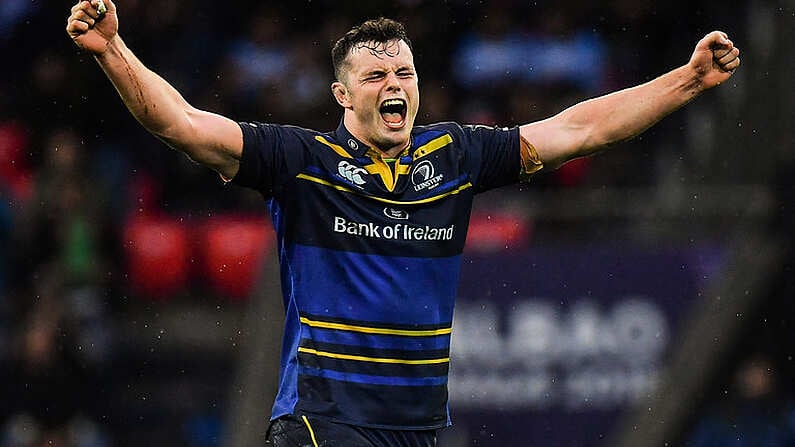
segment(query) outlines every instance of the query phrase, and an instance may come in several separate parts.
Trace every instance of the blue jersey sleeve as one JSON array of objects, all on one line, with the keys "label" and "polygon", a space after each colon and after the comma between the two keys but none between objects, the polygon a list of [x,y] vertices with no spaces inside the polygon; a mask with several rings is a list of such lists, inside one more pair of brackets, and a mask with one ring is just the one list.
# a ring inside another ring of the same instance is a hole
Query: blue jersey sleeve
[{"label": "blue jersey sleeve", "polygon": [[466,125],[461,127],[463,134],[463,141],[465,169],[470,173],[476,192],[483,192],[505,185],[517,183],[520,179],[521,166],[519,127],[503,128],[480,125]]},{"label": "blue jersey sleeve", "polygon": [[233,178],[233,183],[260,191],[266,197],[278,196],[287,181],[295,176],[302,169],[307,139],[312,137],[310,131],[292,126],[284,126],[272,124],[239,122],[243,135],[243,149],[238,174]]}]

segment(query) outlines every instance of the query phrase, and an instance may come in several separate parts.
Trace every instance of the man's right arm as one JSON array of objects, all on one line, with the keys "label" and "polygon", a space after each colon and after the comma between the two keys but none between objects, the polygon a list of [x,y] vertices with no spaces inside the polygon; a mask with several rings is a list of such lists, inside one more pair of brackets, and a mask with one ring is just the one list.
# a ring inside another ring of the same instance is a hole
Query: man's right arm
[{"label": "man's right arm", "polygon": [[117,34],[118,22],[115,6],[111,0],[107,0],[107,13],[100,15],[97,11],[99,0],[82,1],[74,6],[67,23],[67,32],[80,48],[92,53],[119,93],[126,106],[138,121],[150,132],[195,161],[217,171],[226,179],[232,179],[237,173],[243,145],[242,131],[236,122],[217,114],[197,109],[189,104],[169,83],[143,65]]}]

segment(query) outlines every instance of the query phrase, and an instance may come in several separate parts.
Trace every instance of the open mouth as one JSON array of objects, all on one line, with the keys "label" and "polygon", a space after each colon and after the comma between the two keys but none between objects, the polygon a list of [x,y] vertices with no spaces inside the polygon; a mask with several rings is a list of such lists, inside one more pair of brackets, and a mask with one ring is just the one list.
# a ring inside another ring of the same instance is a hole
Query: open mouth
[{"label": "open mouth", "polygon": [[379,109],[382,119],[387,126],[394,129],[402,128],[405,124],[405,120],[407,108],[405,100],[401,99],[390,99],[383,101]]}]

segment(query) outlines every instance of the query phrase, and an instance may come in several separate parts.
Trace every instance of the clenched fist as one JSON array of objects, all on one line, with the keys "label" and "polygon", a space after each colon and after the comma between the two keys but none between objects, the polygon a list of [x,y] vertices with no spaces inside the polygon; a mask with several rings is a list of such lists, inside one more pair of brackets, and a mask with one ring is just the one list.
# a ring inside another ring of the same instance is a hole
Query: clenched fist
[{"label": "clenched fist", "polygon": [[740,64],[739,50],[728,37],[726,34],[720,31],[713,31],[699,41],[691,58],[689,64],[697,73],[703,88],[710,88],[725,82],[733,73]]},{"label": "clenched fist", "polygon": [[99,56],[105,52],[109,44],[118,33],[118,19],[115,4],[110,0],[92,0],[90,1],[81,1],[71,8],[71,14],[67,20],[66,31],[78,47]]}]

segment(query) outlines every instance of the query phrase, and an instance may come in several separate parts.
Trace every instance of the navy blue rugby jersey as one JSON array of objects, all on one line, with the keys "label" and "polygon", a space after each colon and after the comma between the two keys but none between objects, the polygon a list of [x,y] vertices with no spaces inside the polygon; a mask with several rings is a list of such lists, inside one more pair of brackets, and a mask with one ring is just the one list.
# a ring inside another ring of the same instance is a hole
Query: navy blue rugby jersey
[{"label": "navy blue rugby jersey", "polygon": [[473,196],[477,193],[518,181],[521,169],[519,128],[505,129],[444,123],[413,128],[410,146],[391,164],[350,134],[342,124],[335,132],[322,133],[297,127],[258,123],[240,123],[244,138],[243,153],[235,183],[259,190],[265,196],[277,234],[286,322],[282,349],[279,392],[271,414],[273,419],[286,414],[306,414],[360,426],[395,429],[436,429],[449,424],[447,385],[450,339],[454,300]]}]

